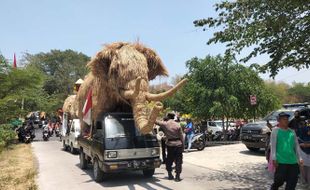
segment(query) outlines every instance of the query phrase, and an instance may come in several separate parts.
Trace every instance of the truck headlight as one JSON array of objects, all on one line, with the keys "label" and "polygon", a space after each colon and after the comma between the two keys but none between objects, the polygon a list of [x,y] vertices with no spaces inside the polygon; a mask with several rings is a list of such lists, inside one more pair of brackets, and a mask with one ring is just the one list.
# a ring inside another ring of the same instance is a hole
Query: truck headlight
[{"label": "truck headlight", "polygon": [[267,128],[263,128],[262,130],[261,128],[261,134],[266,134],[271,131]]},{"label": "truck headlight", "polygon": [[152,149],[151,154],[153,156],[155,156],[159,154],[159,150],[157,148],[153,148],[155,149]]},{"label": "truck headlight", "polygon": [[108,151],[107,154],[107,158],[116,158],[117,156],[117,151]]}]

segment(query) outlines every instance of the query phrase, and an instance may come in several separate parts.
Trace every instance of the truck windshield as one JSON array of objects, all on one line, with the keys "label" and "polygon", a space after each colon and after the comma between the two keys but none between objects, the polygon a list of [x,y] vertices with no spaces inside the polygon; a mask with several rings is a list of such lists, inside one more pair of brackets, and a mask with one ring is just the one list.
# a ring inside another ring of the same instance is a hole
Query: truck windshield
[{"label": "truck windshield", "polygon": [[[270,121],[277,121],[277,118],[280,112],[284,112],[282,111],[275,111],[273,112],[264,118],[265,121],[269,120]],[[289,119],[292,119],[294,116],[294,112],[292,111],[284,111],[285,113],[290,115]]]},{"label": "truck windshield", "polygon": [[110,116],[110,115],[105,118],[105,136],[106,138],[125,137],[132,137],[139,136],[140,134],[138,130],[136,128],[134,123],[134,119],[131,117],[122,117]]},{"label": "truck windshield", "polygon": [[112,115],[112,114],[105,117],[104,122],[104,132],[105,138],[104,136],[105,141],[104,145],[107,150],[123,149],[140,148],[144,148],[159,147],[158,142],[155,135],[149,134],[144,135],[140,133],[139,129],[135,128],[135,123],[132,114],[128,114]]}]

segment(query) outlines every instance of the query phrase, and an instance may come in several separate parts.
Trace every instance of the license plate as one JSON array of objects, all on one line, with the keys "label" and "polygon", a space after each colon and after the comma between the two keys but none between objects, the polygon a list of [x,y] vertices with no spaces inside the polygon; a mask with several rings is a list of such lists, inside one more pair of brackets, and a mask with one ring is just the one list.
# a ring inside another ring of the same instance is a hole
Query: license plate
[{"label": "license plate", "polygon": [[261,137],[261,135],[253,135],[253,137]]},{"label": "license plate", "polygon": [[246,140],[247,139],[252,139],[252,137],[250,136],[245,136],[242,138]]}]

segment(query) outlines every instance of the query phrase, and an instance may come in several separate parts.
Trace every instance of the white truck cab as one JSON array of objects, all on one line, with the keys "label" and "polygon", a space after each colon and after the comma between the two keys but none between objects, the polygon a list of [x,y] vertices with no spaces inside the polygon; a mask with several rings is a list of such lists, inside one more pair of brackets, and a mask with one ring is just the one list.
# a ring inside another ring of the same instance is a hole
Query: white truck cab
[{"label": "white truck cab", "polygon": [[62,137],[63,147],[66,150],[71,150],[69,151],[73,154],[75,153],[79,150],[78,141],[77,143],[77,138],[80,134],[80,120],[78,119],[74,119],[69,123],[69,127],[66,130],[66,131]]}]

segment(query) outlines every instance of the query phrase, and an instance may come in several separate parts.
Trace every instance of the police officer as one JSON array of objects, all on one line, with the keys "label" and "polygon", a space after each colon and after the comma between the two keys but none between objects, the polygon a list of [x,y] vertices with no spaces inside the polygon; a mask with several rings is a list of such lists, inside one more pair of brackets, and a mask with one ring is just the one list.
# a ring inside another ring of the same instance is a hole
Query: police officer
[{"label": "police officer", "polygon": [[182,129],[179,123],[175,122],[174,120],[175,114],[171,113],[167,114],[168,121],[156,121],[155,123],[161,127],[166,137],[167,157],[166,164],[166,168],[168,172],[168,179],[170,180],[174,179],[174,177],[172,173],[172,165],[175,160],[176,167],[175,165],[176,174],[175,181],[179,182],[180,180],[181,182],[180,175],[181,171],[182,173],[182,163],[184,146],[184,142]]}]

